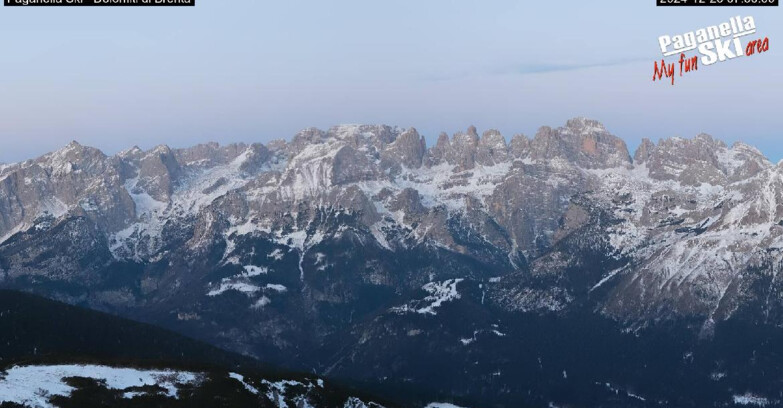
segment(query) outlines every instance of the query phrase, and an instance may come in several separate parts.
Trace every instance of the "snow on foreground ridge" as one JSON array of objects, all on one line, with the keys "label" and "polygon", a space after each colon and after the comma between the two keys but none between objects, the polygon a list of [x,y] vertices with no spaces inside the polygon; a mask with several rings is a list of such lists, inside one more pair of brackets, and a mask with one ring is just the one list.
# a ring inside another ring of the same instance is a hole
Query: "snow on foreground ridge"
[{"label": "snow on foreground ridge", "polygon": [[[54,366],[16,366],[0,373],[0,403],[9,402],[35,407],[48,408],[55,408],[49,401],[52,396],[68,396],[76,389],[64,383],[65,379],[73,377],[88,378],[105,382],[107,388],[117,390],[125,390],[132,387],[137,387],[157,385],[165,389],[165,396],[177,399],[179,386],[200,382],[200,375],[196,373],[180,371],[162,370],[143,370],[93,365],[56,365]],[[139,394],[131,392],[126,392],[124,398],[131,398]]]},{"label": "snow on foreground ridge", "polygon": [[[107,389],[117,391],[122,398],[129,399],[148,395],[153,396],[158,395],[188,403],[188,392],[179,393],[179,389],[188,390],[199,387],[216,392],[209,384],[211,380],[211,374],[164,369],[160,370],[149,370],[92,365],[64,365],[16,366],[0,372],[0,406],[7,402],[33,408],[55,408],[54,397],[69,398],[78,390],[85,391],[79,386],[74,387],[68,384],[68,380],[74,378],[86,378],[95,380]],[[262,378],[251,380],[238,373],[229,372],[227,377],[237,381],[248,392],[258,397],[260,406],[270,405],[279,408],[290,408],[295,406],[305,408],[317,408],[322,407],[311,400],[313,392],[317,395],[324,386],[324,381],[320,379],[303,382],[292,380],[281,380],[272,382]],[[372,402],[365,402],[355,397],[348,397],[342,408],[383,408],[382,405]]]},{"label": "snow on foreground ridge", "polygon": [[[139,387],[156,386],[163,390],[160,395],[179,400],[179,388],[186,386],[198,386],[208,380],[205,373],[170,370],[149,370],[92,365],[65,365],[16,366],[0,372],[0,406],[4,403],[13,403],[28,407],[41,408],[56,408],[51,399],[55,397],[69,397],[77,389],[67,384],[66,380],[70,378],[89,378],[102,383],[107,389],[120,391],[123,398],[130,399],[144,395],[146,391],[139,391]],[[241,383],[245,390],[255,395],[266,395],[276,408],[289,408],[295,400],[297,406],[308,408],[316,408],[304,394],[293,395],[287,391],[288,387],[303,387],[308,390],[324,387],[324,381],[319,379],[311,384],[288,380],[273,382],[262,380],[259,384],[264,388],[259,388],[240,374],[231,372],[227,376]],[[384,408],[380,404],[362,401],[360,398],[350,397],[342,404],[343,408]],[[453,404],[433,402],[423,408],[464,408]]]},{"label": "snow on foreground ridge", "polygon": [[746,393],[742,395],[734,395],[733,400],[734,404],[738,405],[755,406],[764,407],[771,404],[767,398],[761,397],[750,393]]}]

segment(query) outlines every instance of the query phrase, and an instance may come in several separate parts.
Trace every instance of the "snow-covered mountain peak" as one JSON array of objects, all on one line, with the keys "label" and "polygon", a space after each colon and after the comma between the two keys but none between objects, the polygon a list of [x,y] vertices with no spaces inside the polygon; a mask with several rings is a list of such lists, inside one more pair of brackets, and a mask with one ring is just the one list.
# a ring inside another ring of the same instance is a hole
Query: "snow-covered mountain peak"
[{"label": "snow-covered mountain peak", "polygon": [[583,117],[575,117],[567,121],[565,127],[581,133],[600,133],[607,132],[607,130],[603,124],[596,120]]}]

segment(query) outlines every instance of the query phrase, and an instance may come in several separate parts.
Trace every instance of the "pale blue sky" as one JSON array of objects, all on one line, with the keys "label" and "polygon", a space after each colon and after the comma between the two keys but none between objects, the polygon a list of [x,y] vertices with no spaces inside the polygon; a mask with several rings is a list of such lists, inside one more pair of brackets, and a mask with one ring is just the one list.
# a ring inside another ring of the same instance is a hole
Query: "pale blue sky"
[{"label": "pale blue sky", "polygon": [[[569,117],[586,116],[598,119],[634,148],[642,137],[692,136],[703,131],[730,142],[741,140],[757,146],[774,161],[783,158],[780,104],[783,93],[783,58],[777,42],[783,40],[783,12],[778,8],[655,8],[653,0],[557,1],[538,2],[510,1],[401,0],[391,1],[319,1],[199,0],[195,8],[0,8],[0,162],[17,161],[53,150],[74,139],[112,153],[135,144],[147,148],[163,143],[178,147],[206,141],[262,141],[290,137],[301,128],[312,126],[324,128],[340,123],[381,123],[417,128],[432,141],[439,131],[455,132],[473,124],[480,129],[497,128],[509,139],[513,133],[533,134],[540,125],[562,125]],[[676,86],[651,81],[653,61],[661,59],[657,43],[658,35],[679,33],[717,24],[737,14],[754,16],[761,36],[770,37],[770,52],[700,68],[700,72],[676,79]]]}]

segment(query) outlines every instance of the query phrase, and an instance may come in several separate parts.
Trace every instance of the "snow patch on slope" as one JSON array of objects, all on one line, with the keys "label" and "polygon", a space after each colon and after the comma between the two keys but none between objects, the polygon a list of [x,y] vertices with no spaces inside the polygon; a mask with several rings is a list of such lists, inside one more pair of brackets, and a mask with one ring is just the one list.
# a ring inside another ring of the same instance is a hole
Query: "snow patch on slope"
[{"label": "snow patch on slope", "polygon": [[239,282],[225,281],[225,279],[231,279],[226,277],[223,282],[220,283],[218,287],[207,292],[207,296],[214,297],[222,294],[227,291],[232,290],[249,295],[251,295],[261,290],[261,288],[255,285],[249,283],[243,282]]},{"label": "snow patch on slope", "polygon": [[461,298],[456,286],[465,279],[450,279],[445,281],[428,283],[421,288],[431,294],[420,301],[413,302],[413,305],[405,305],[398,307],[392,308],[391,311],[402,314],[405,313],[417,313],[422,314],[437,315],[436,309],[440,308],[443,304]]}]

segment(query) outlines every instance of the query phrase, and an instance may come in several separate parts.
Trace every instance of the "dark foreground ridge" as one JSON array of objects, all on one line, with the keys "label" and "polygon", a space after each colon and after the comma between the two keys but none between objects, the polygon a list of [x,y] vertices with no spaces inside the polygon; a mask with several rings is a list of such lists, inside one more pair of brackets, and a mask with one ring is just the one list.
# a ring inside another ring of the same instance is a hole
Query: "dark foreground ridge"
[{"label": "dark foreground ridge", "polygon": [[[222,407],[244,407],[275,406],[307,402],[314,407],[381,407],[373,404],[361,405],[365,401],[373,400],[362,392],[321,380],[316,377],[271,368],[253,359],[238,355],[160,328],[22,293],[2,290],[0,296],[0,405],[4,408],[23,406],[11,399],[13,393],[3,386],[3,371],[38,366],[44,374],[47,368],[75,365],[88,367],[75,371],[87,377],[91,367],[110,367],[198,373],[199,380],[178,389],[178,399],[167,396],[159,384],[124,389],[111,389],[104,380],[78,376],[64,379],[74,390],[66,396],[52,396],[50,402],[59,407],[190,407],[199,406]],[[44,380],[41,375],[29,378],[32,382]],[[128,398],[126,392],[140,393],[138,397]],[[387,408],[396,405],[384,403]],[[350,401],[356,405],[345,404]]]}]

